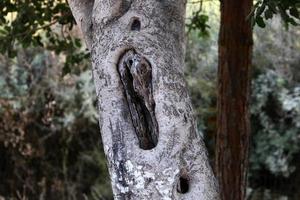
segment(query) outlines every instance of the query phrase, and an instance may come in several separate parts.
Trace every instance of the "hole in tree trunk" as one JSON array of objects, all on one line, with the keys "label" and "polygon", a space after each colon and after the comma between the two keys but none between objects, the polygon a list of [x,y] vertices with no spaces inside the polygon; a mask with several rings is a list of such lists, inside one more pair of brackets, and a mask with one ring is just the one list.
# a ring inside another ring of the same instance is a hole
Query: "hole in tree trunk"
[{"label": "hole in tree trunk", "polygon": [[139,143],[140,148],[147,150],[154,148],[157,144],[158,140],[158,126],[157,121],[155,115],[155,103],[153,98],[152,79],[152,69],[150,63],[142,56],[136,53],[132,50],[129,50],[120,58],[118,66],[118,70],[120,77],[121,81],[125,91],[125,95],[128,105],[132,121]]},{"label": "hole in tree trunk", "polygon": [[139,19],[137,18],[133,18],[131,24],[131,30],[134,31],[140,31],[141,27],[141,23]]},{"label": "hole in tree trunk", "polygon": [[179,179],[179,180],[177,184],[177,192],[183,194],[187,193],[189,190],[189,181],[187,177],[183,176],[182,175]]}]

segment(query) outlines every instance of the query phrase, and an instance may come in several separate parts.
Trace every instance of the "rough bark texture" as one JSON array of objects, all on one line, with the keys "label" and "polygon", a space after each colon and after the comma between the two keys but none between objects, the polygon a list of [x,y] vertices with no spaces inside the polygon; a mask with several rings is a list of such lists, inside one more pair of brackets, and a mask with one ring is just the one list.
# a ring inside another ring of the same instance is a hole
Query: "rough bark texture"
[{"label": "rough bark texture", "polygon": [[207,155],[203,142],[196,130],[191,103],[183,77],[184,57],[184,32],[185,0],[97,0],[93,1],[85,0],[68,0],[77,22],[81,25],[86,40],[91,52],[92,59],[93,73],[99,105],[100,125],[105,153],[107,157],[109,170],[115,199],[157,200],[164,199],[211,200],[218,199],[217,185],[208,162]]},{"label": "rough bark texture", "polygon": [[221,196],[223,200],[240,200],[244,199],[246,186],[248,157],[248,151],[250,130],[249,115],[250,72],[252,48],[252,32],[250,24],[246,19],[251,10],[252,0],[221,0],[221,24],[219,40],[218,98],[218,126],[216,142],[216,173],[220,184],[221,192]]}]

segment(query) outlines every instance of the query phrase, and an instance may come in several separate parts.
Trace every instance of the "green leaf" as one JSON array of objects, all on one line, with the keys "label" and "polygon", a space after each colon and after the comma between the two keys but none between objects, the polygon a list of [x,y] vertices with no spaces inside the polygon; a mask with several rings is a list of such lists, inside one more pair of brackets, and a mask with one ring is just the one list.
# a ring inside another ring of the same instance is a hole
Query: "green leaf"
[{"label": "green leaf", "polygon": [[299,25],[293,18],[289,18],[289,21],[288,22],[293,25],[295,26]]},{"label": "green leaf", "polygon": [[256,22],[259,27],[264,28],[265,28],[266,25],[263,18],[259,16],[257,17],[256,18]]},{"label": "green leaf", "polygon": [[75,48],[76,47],[80,48],[82,45],[81,44],[81,40],[79,38],[75,38],[74,41]]},{"label": "green leaf", "polygon": [[273,12],[269,9],[267,9],[264,13],[266,19],[270,19],[273,18]]},{"label": "green leaf", "polygon": [[291,7],[293,8],[290,8],[289,12],[291,16],[292,16],[299,19],[299,12],[297,8],[295,7]]},{"label": "green leaf", "polygon": [[64,76],[69,73],[71,72],[70,64],[69,66],[67,62],[66,62],[62,70],[62,76]]},{"label": "green leaf", "polygon": [[277,14],[277,9],[276,5],[274,1],[270,1],[269,3],[268,1],[268,6],[271,11],[275,14]]},{"label": "green leaf", "polygon": [[265,4],[263,4],[259,7],[258,8],[256,13],[256,17],[261,16],[264,11],[266,7]]}]

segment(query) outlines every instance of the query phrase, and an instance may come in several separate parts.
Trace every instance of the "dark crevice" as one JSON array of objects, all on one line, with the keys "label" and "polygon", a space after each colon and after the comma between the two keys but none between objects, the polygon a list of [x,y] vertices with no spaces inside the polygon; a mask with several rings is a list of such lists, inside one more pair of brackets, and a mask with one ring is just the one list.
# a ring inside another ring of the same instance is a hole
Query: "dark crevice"
[{"label": "dark crevice", "polygon": [[187,193],[189,190],[189,180],[187,176],[183,175],[181,175],[178,181],[177,186],[177,192],[183,194]]},{"label": "dark crevice", "polygon": [[141,23],[139,19],[138,18],[134,18],[131,23],[131,30],[134,31],[140,31],[141,27]]},{"label": "dark crevice", "polygon": [[158,140],[158,126],[157,121],[155,115],[155,103],[153,99],[152,82],[152,69],[150,64],[145,58],[131,50],[129,50],[120,58],[118,66],[118,70],[122,84],[123,84],[125,95],[128,105],[132,121],[139,143],[140,148],[147,150],[154,148],[157,144]]}]

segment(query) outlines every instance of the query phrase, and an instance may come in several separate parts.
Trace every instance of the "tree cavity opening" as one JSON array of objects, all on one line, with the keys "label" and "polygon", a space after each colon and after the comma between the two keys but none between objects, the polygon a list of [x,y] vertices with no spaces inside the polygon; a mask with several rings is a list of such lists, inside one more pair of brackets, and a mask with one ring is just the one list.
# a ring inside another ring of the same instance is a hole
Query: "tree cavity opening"
[{"label": "tree cavity opening", "polygon": [[144,57],[137,53],[133,50],[129,50],[123,54],[119,60],[118,66],[118,70],[120,77],[124,90],[133,126],[134,126],[135,132],[138,139],[140,148],[146,150],[152,149],[157,146],[158,140],[158,124],[155,115],[155,103],[153,98],[152,79],[152,68],[149,62]]},{"label": "tree cavity opening", "polygon": [[181,175],[178,181],[177,186],[177,192],[183,194],[187,193],[189,190],[189,180],[187,176],[183,175]]},{"label": "tree cavity opening", "polygon": [[131,23],[130,28],[132,31],[140,31],[141,27],[141,23],[139,19],[140,18],[133,17],[135,18],[131,19]]}]

